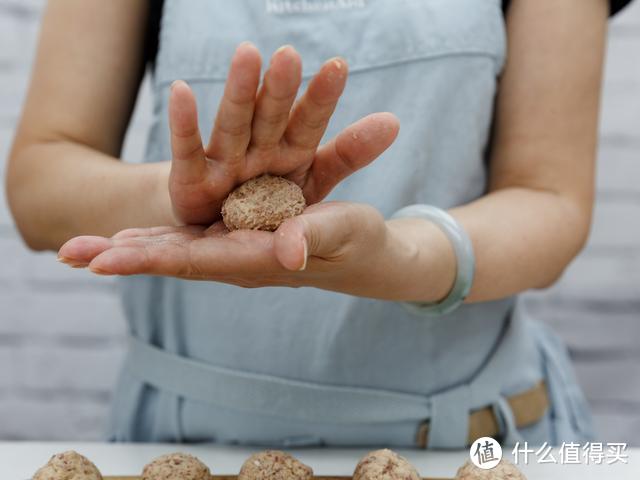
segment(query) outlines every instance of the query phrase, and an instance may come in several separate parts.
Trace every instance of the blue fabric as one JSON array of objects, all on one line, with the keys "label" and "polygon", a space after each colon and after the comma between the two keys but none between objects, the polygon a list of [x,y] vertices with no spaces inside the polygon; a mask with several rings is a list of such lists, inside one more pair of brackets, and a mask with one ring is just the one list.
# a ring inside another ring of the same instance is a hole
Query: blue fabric
[{"label": "blue fabric", "polygon": [[[583,440],[591,434],[588,411],[559,340],[523,313],[514,298],[464,306],[447,315],[430,318],[407,312],[399,303],[359,298],[310,288],[266,288],[249,290],[211,282],[192,282],[170,278],[135,276],[121,280],[124,305],[132,336],[141,347],[126,359],[114,402],[109,438],[118,441],[203,441],[280,446],[307,445],[363,445],[414,446],[419,422],[428,418],[432,422],[430,448],[463,446],[469,408],[502,404],[500,398],[528,389],[544,378],[549,381],[553,404],[547,417],[520,432],[525,439],[541,441]],[[165,0],[155,78],[155,116],[146,158],[150,162],[170,159],[167,105],[170,82],[184,78],[197,95],[201,131],[208,135],[222,92],[231,55],[240,41],[252,40],[266,57],[284,43],[294,44],[303,57],[304,86],[325,59],[342,54],[350,64],[350,80],[325,136],[329,138],[364,115],[377,111],[393,111],[403,125],[397,142],[370,166],[347,179],[333,191],[329,199],[370,203],[387,216],[407,204],[422,203],[448,208],[475,200],[485,192],[487,148],[496,84],[505,59],[505,32],[499,0],[235,0]],[[303,386],[324,392],[311,402],[304,401],[308,392]],[[260,405],[260,399],[282,396],[282,400]],[[340,397],[323,402],[333,391]],[[168,357],[152,357],[158,349]],[[383,408],[367,399],[383,400]],[[144,353],[144,344],[156,347]]]}]

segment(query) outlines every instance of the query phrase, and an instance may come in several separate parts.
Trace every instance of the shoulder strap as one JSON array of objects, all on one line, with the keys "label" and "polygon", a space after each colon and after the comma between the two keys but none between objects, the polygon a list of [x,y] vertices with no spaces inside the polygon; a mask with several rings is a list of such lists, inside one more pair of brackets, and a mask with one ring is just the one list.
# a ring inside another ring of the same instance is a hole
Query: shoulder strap
[{"label": "shoulder strap", "polygon": [[155,62],[158,50],[160,29],[164,0],[149,0],[149,13],[145,43],[145,64],[149,64],[152,69],[155,69]]},{"label": "shoulder strap", "polygon": [[[613,16],[634,0],[609,0],[610,8],[610,16]],[[511,0],[502,0],[502,8],[504,13],[506,14]]]}]

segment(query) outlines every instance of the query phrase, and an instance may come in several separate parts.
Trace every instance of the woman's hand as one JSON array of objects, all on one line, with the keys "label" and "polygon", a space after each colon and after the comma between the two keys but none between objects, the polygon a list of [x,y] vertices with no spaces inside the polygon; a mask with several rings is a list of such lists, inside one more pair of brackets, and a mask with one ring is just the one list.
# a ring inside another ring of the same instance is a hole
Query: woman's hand
[{"label": "woman's hand", "polygon": [[303,214],[286,220],[276,232],[241,230],[228,232],[221,221],[208,228],[199,226],[163,227],[124,230],[111,238],[89,236],[73,238],[61,248],[59,254],[69,264],[79,267],[88,266],[94,273],[123,275],[148,274],[171,276],[195,280],[210,280],[247,287],[280,286],[312,286],[365,296],[384,297],[386,292],[380,279],[389,269],[400,243],[392,241],[385,221],[376,209],[362,204],[327,202],[308,207]]},{"label": "woman's hand", "polygon": [[301,82],[301,58],[291,46],[282,47],[274,53],[259,90],[261,58],[257,49],[251,43],[243,43],[237,49],[232,60],[224,93],[207,148],[203,146],[198,126],[195,96],[185,82],[177,81],[172,85],[169,109],[173,160],[169,181],[169,188],[174,214],[178,224],[209,225],[219,219],[222,202],[235,186],[255,176],[266,173],[283,176],[295,182],[302,188],[308,204],[313,204],[324,198],[339,181],[374,160],[394,141],[398,131],[398,121],[392,114],[380,113],[367,116],[344,130],[332,140],[318,149],[319,144],[347,80],[347,63],[339,57],[327,61],[311,81],[305,94],[293,105]]},{"label": "woman's hand", "polygon": [[447,240],[436,227],[422,220],[404,219],[385,222],[381,214],[369,205],[338,202],[325,202],[309,206],[303,214],[286,220],[275,232],[240,230],[228,232],[221,221],[208,228],[199,226],[163,227],[124,230],[111,238],[91,236],[77,237],[67,242],[59,251],[60,260],[72,266],[85,267],[96,273],[106,275],[123,275],[146,274],[170,276],[193,280],[208,280],[248,287],[281,286],[310,286],[359,296],[392,300],[412,300],[435,301],[445,296],[453,283],[454,260]]}]

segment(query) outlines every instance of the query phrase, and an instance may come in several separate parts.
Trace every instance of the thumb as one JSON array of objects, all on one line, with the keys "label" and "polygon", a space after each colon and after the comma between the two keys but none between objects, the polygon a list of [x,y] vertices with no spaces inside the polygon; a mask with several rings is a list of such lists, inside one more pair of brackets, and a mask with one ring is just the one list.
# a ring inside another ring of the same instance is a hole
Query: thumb
[{"label": "thumb", "polygon": [[305,270],[308,258],[312,256],[328,258],[335,254],[344,244],[351,235],[353,230],[352,213],[352,206],[346,203],[334,202],[326,202],[309,206],[303,214],[286,220],[275,233],[274,245],[276,258],[284,268],[293,271]]},{"label": "thumb", "polygon": [[326,197],[333,188],[344,179],[358,170],[366,166],[380,156],[395,140],[399,131],[399,120],[392,113],[381,112],[369,115],[352,124],[331,140],[317,150],[314,160],[304,187],[304,193],[309,203],[319,202]]}]

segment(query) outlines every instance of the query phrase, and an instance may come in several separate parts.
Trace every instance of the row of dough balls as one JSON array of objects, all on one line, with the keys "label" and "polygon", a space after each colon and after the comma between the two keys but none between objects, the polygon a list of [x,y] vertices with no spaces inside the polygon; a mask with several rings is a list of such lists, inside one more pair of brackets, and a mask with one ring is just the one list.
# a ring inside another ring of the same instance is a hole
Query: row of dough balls
[{"label": "row of dough balls", "polygon": [[[252,455],[245,461],[238,476],[238,480],[310,480],[314,477],[312,469],[287,453],[275,450],[267,450]],[[388,449],[371,451],[360,460],[353,474],[353,480],[421,480],[419,473],[407,459]],[[186,453],[173,453],[160,456],[144,467],[140,480],[212,480],[213,477],[208,467],[197,458]],[[69,451],[55,455],[33,475],[32,480],[102,480],[102,475],[94,464],[85,457],[74,451]],[[480,470],[469,461],[457,471],[456,480],[526,480],[523,474],[512,464],[503,459],[498,466],[491,470]]]}]

